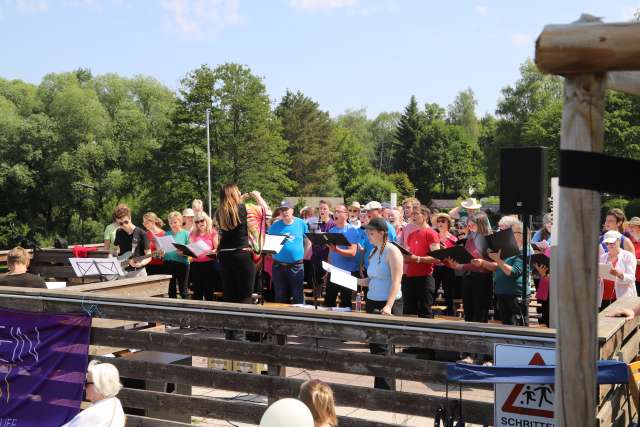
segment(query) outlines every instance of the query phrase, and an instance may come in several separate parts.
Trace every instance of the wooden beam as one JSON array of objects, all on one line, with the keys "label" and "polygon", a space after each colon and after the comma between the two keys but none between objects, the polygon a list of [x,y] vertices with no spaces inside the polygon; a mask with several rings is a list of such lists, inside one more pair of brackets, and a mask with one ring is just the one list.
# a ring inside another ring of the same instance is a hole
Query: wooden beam
[{"label": "wooden beam", "polygon": [[549,25],[545,27],[536,42],[535,62],[542,73],[565,75],[583,73],[595,73],[611,71],[631,71],[640,70],[640,23],[628,23],[606,24],[599,22],[581,22],[565,25]]},{"label": "wooden beam", "polygon": [[[596,362],[598,353],[597,330],[597,319],[598,253],[597,244],[600,226],[600,194],[595,191],[567,188],[560,186],[559,227],[567,238],[559,240],[556,262],[552,269],[555,273],[552,279],[557,295],[559,308],[558,315],[555,385],[555,425],[559,427],[575,425],[576,420],[581,420],[582,425],[595,425],[597,388],[596,379]],[[567,77],[565,81],[563,117],[560,149],[596,152],[603,151],[604,130],[603,122],[606,75],[583,74]]]},{"label": "wooden beam", "polygon": [[612,72],[607,74],[607,87],[610,89],[626,93],[632,95],[640,96],[640,71],[629,71],[627,72]]}]

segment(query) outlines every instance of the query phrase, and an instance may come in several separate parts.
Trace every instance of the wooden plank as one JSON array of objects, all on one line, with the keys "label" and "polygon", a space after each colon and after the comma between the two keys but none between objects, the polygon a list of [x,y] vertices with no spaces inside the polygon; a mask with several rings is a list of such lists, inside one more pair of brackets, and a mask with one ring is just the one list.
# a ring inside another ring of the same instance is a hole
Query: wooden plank
[{"label": "wooden plank", "polygon": [[618,385],[604,403],[598,413],[596,419],[598,425],[603,427],[608,426],[628,426],[635,415],[635,411],[632,405],[628,405],[625,387]]},{"label": "wooden plank", "polygon": [[[288,397],[297,397],[300,387],[304,380],[300,379],[226,371],[195,367],[145,362],[120,358],[96,358],[102,361],[111,363],[118,367],[121,377],[144,379],[162,378],[167,382],[219,389],[245,392],[269,397],[270,401]],[[437,408],[446,403],[443,397],[423,394],[392,391],[340,384],[331,384],[336,401],[343,406],[356,407],[371,410],[379,410],[383,407],[385,411],[414,415],[434,414]],[[493,414],[492,403],[463,400],[466,421],[482,423],[489,420]]]},{"label": "wooden plank", "polygon": [[77,277],[73,269],[70,265],[65,266],[57,265],[43,265],[30,265],[28,269],[30,273],[39,275],[46,278],[55,278],[64,279],[68,278]]},{"label": "wooden plank", "polygon": [[93,328],[91,338],[91,344],[110,346],[120,345],[124,347],[177,353],[181,352],[197,356],[275,364],[306,369],[317,369],[320,365],[326,370],[370,376],[383,376],[425,382],[446,383],[446,362],[399,357],[391,358],[373,354],[326,349],[317,349],[299,345],[280,346],[266,343],[257,343],[228,341],[212,338],[141,331],[113,330],[98,329]]},{"label": "wooden plank", "polygon": [[189,424],[166,420],[161,420],[156,418],[152,418],[134,415],[126,414],[126,424],[124,424],[128,427],[192,427],[192,424]]},{"label": "wooden plank", "polygon": [[266,407],[265,405],[238,401],[182,395],[123,388],[118,395],[123,406],[144,409],[165,410],[169,408],[177,414],[184,414],[209,418],[226,419],[249,423],[258,424],[260,418]]},{"label": "wooden plank", "polygon": [[596,73],[610,71],[627,71],[640,70],[640,24],[634,23],[622,23],[606,24],[599,22],[578,22],[567,25],[549,25],[545,27],[536,42],[535,51],[535,63],[543,73],[556,74]]},{"label": "wooden plank", "polygon": [[[573,426],[578,419],[585,425],[595,425],[597,387],[596,380],[596,361],[598,354],[597,331],[597,277],[598,256],[597,247],[592,243],[598,241],[600,220],[600,193],[593,191],[561,187],[559,191],[559,227],[567,238],[559,240],[556,262],[552,267],[552,282],[564,285],[551,287],[556,291],[559,308],[558,312],[555,385],[555,425],[559,427]],[[603,120],[605,85],[605,76],[584,74],[566,77],[564,89],[564,103],[561,139],[561,149],[595,152],[602,152],[604,135]]]},{"label": "wooden plank", "polygon": [[[248,309],[239,304],[204,302],[189,301],[189,311],[180,309],[183,301],[154,298],[135,298],[123,299],[100,294],[93,295],[87,300],[86,293],[75,295],[68,291],[52,293],[43,299],[46,309],[52,312],[67,312],[80,310],[83,304],[99,304],[101,317],[196,326],[198,327],[240,329],[286,335],[293,335],[370,342],[390,343],[400,345],[407,345],[454,351],[464,348],[471,352],[491,354],[494,343],[553,346],[553,342],[539,340],[535,333],[542,329],[499,327],[502,325],[488,325],[484,333],[461,330],[457,322],[444,322],[449,325],[455,325],[455,329],[449,331],[442,322],[435,327],[421,319],[406,319],[399,316],[391,322],[383,316],[371,316],[363,319],[358,313],[347,317],[335,317],[333,313],[308,319],[304,312],[287,309],[272,309],[267,312],[256,308]],[[0,306],[11,306],[10,290],[0,296]],[[34,295],[23,290],[23,295]],[[543,337],[549,333],[544,332],[539,334]],[[471,330],[479,327],[470,325]],[[278,314],[279,310],[286,315]]]},{"label": "wooden plank", "polygon": [[104,282],[98,282],[68,287],[62,291],[73,292],[78,292],[99,293],[107,295],[116,295],[122,297],[141,297],[160,296],[166,294],[171,276],[169,275],[151,275],[146,277],[126,278]]}]

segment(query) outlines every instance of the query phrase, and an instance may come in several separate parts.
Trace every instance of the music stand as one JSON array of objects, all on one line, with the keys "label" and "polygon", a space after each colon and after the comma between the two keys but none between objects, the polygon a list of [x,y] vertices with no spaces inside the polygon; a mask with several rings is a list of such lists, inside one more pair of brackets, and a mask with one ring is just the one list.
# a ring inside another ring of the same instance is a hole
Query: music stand
[{"label": "music stand", "polygon": [[83,277],[98,276],[101,282],[107,280],[114,280],[118,277],[121,277],[126,275],[122,268],[120,261],[116,258],[69,258],[70,263],[77,277]]}]

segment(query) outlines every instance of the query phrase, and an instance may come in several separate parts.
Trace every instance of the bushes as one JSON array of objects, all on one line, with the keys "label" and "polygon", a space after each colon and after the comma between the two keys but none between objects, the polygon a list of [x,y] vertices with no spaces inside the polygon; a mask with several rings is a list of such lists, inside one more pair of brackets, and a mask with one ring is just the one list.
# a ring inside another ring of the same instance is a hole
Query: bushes
[{"label": "bushes", "polygon": [[602,217],[606,216],[606,214],[609,210],[614,208],[618,208],[624,211],[625,211],[626,206],[629,204],[629,200],[621,198],[614,198],[606,201],[602,203]]},{"label": "bushes", "polygon": [[633,199],[626,204],[625,209],[625,213],[628,219],[635,216],[640,217],[640,199]]}]

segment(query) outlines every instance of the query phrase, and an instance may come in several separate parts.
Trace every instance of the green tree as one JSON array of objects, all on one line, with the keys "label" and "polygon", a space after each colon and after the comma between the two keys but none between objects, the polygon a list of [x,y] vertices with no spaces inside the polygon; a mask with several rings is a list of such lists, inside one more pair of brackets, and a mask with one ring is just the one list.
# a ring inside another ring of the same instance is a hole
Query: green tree
[{"label": "green tree", "polygon": [[358,177],[355,181],[354,190],[349,196],[347,200],[356,200],[362,202],[366,202],[374,200],[379,201],[389,200],[390,194],[398,191],[394,184],[385,176],[374,172],[370,172]]},{"label": "green tree", "polygon": [[409,103],[406,107],[399,120],[396,132],[397,146],[394,155],[394,171],[405,171],[413,183],[416,179],[413,162],[415,161],[415,154],[416,146],[424,134],[426,123],[425,117],[419,109],[415,96],[411,96]]},{"label": "green tree", "polygon": [[474,93],[470,88],[469,88],[464,91],[459,92],[454,101],[448,108],[448,119],[450,123],[461,126],[475,142],[478,138],[479,134],[479,126],[475,111],[477,104]]},{"label": "green tree", "polygon": [[182,81],[169,135],[164,141],[156,157],[158,185],[153,200],[155,205],[167,209],[185,206],[195,197],[205,198],[207,187],[207,160],[205,130],[205,116],[207,108],[211,110],[211,137],[212,183],[214,191],[226,182],[234,182],[246,191],[259,189],[267,200],[280,200],[291,188],[293,183],[289,177],[289,162],[286,155],[287,143],[282,137],[280,121],[271,110],[268,96],[262,79],[252,74],[250,69],[239,64],[227,63],[213,69],[205,65],[188,73]]},{"label": "green tree", "polygon": [[400,113],[396,112],[382,112],[370,123],[370,130],[374,147],[373,166],[380,172],[388,173],[392,171],[393,165],[392,163],[395,156],[396,142],[395,134],[400,118]]},{"label": "green tree", "polygon": [[352,130],[336,126],[334,130],[337,147],[338,156],[334,167],[336,172],[337,181],[342,194],[345,199],[353,199],[352,195],[357,189],[357,182],[358,178],[371,173],[372,169],[367,157],[365,148],[357,136]]},{"label": "green tree", "polygon": [[294,183],[293,191],[297,194],[305,196],[318,195],[332,195],[338,192],[333,167],[336,156],[336,142],[332,132],[332,123],[328,113],[320,110],[318,103],[300,92],[294,93],[288,90],[275,111],[282,123],[282,137],[288,142],[287,155],[290,160],[291,172],[290,177]]}]

